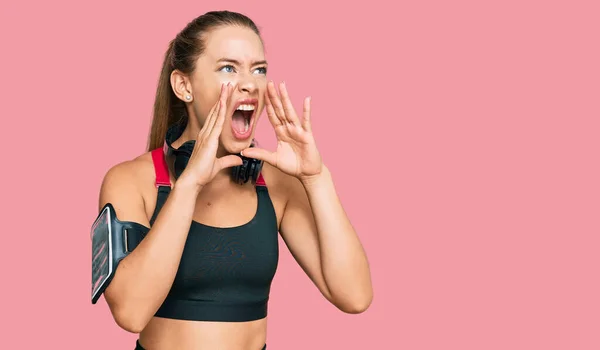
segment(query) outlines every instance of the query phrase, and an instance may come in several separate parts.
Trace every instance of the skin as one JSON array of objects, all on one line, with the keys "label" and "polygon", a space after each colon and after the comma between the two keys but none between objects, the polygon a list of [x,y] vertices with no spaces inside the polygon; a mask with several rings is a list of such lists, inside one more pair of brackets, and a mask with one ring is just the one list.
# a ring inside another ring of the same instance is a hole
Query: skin
[{"label": "skin", "polygon": [[[197,148],[184,173],[176,180],[172,177],[173,189],[150,232],[138,247],[122,261],[113,280],[105,292],[105,298],[118,325],[129,332],[140,333],[140,343],[147,349],[260,349],[266,342],[266,319],[247,322],[213,322],[185,321],[153,317],[169,290],[176,272],[191,220],[218,227],[239,226],[249,221],[255,213],[257,202],[256,193],[251,182],[241,186],[232,182],[228,172],[229,167],[242,163],[236,153],[264,160],[263,173],[276,213],[280,234],[293,256],[324,297],[344,313],[361,313],[367,309],[373,298],[369,265],[363,248],[339,201],[330,172],[323,163],[312,134],[310,122],[310,99],[305,99],[301,116],[294,111],[284,84],[275,85],[267,80],[264,63],[257,65],[252,62],[265,61],[262,42],[256,34],[245,28],[232,26],[215,29],[207,36],[206,51],[197,61],[196,69],[189,77],[176,71],[171,76],[172,89],[180,99],[186,102],[190,119],[183,135],[172,146],[177,147],[187,140],[196,139]],[[101,188],[99,206],[112,203],[119,219],[141,223],[148,227],[156,202],[153,165],[150,152],[116,165],[107,172]],[[236,140],[231,129],[232,103],[242,98],[258,98],[257,117],[264,109],[278,139],[278,145],[275,151],[249,147],[258,119],[254,120],[252,136],[245,140]],[[223,58],[235,59],[237,63],[218,62]],[[193,96],[192,101],[184,98],[189,94]]]}]

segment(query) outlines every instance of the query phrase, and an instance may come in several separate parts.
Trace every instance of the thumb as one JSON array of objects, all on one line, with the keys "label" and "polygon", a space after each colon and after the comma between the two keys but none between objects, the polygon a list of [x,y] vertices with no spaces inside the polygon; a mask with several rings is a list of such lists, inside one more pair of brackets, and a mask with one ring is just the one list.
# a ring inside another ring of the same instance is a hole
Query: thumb
[{"label": "thumb", "polygon": [[228,155],[217,159],[220,168],[222,169],[236,166],[244,164],[242,160],[239,156],[235,155]]},{"label": "thumb", "polygon": [[276,166],[276,153],[261,148],[255,147],[251,147],[243,150],[242,155],[245,157],[252,158],[264,161],[268,163],[273,166]]}]

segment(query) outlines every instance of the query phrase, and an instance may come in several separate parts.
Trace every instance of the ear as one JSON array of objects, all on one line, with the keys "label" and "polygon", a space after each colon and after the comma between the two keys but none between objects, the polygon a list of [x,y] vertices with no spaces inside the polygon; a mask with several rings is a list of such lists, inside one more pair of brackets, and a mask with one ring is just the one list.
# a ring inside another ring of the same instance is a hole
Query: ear
[{"label": "ear", "polygon": [[181,100],[185,102],[192,102],[194,98],[191,87],[192,86],[187,76],[178,70],[174,70],[171,74],[170,81],[171,79],[171,85],[176,96]]}]

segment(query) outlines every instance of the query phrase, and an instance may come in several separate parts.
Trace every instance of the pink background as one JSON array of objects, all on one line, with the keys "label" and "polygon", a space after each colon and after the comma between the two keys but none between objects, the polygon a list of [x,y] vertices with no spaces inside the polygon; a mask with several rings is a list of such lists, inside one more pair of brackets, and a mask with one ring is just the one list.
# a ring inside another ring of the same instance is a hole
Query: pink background
[{"label": "pink background", "polygon": [[[600,30],[598,1],[467,1],[341,2],[339,6],[322,0],[289,2],[210,1],[144,2],[4,2],[0,11],[2,105],[2,262],[1,312],[4,322],[0,344],[2,349],[133,349],[136,336],[117,328],[103,299],[93,307],[90,302],[90,226],[96,214],[99,185],[108,167],[144,152],[157,78],[166,44],[191,18],[212,9],[231,9],[249,14],[263,30],[272,80],[285,80],[298,109],[304,96],[312,95],[314,130],[326,163],[332,170],[342,200],[369,254],[376,297],[370,309],[362,315],[344,315],[328,304],[284,249],[273,287],[268,336],[269,349],[600,349],[599,233]],[[257,133],[263,146],[274,147],[275,137],[264,115]]]}]

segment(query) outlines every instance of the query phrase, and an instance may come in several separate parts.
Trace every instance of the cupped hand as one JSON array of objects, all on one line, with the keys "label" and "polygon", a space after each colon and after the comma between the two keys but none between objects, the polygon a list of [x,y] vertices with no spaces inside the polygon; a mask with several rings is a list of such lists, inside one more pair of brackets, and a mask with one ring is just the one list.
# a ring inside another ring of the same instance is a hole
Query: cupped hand
[{"label": "cupped hand", "polygon": [[215,157],[219,146],[219,137],[222,131],[226,113],[228,97],[231,92],[231,85],[222,85],[220,98],[210,111],[208,117],[200,131],[197,137],[192,154],[184,171],[179,178],[182,182],[191,182],[198,186],[203,186],[213,180],[217,173],[226,168],[236,166],[242,164],[242,159],[236,155],[227,155],[219,158]]},{"label": "cupped hand", "polygon": [[311,97],[304,98],[303,109],[303,117],[301,121],[293,107],[284,82],[279,85],[280,94],[278,94],[273,82],[268,82],[265,99],[267,116],[275,131],[277,139],[277,148],[275,152],[256,147],[247,148],[243,152],[244,156],[265,161],[283,172],[301,179],[309,178],[322,172],[322,159],[316,145],[311,126]]}]

